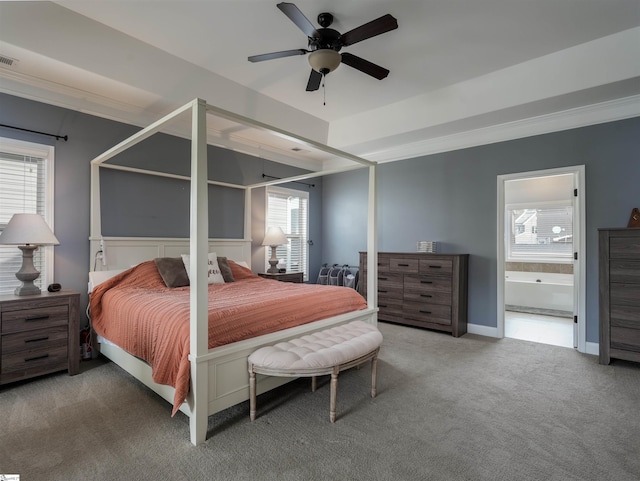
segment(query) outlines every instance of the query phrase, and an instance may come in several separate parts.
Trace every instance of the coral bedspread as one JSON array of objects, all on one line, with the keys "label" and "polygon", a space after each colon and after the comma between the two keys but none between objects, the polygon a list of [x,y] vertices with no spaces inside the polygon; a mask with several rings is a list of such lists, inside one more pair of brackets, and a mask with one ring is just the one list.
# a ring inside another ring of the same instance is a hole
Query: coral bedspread
[{"label": "coral bedspread", "polygon": [[[146,261],[96,286],[91,293],[90,306],[92,326],[97,333],[150,364],[154,382],[176,388],[172,415],[176,413],[188,394],[190,374],[189,352],[190,348],[190,298],[189,287],[167,288],[153,261]],[[210,348],[274,332],[347,312],[366,308],[366,301],[352,288],[285,283],[264,279],[252,274],[247,270],[243,278],[230,283],[209,285],[209,330],[208,335]]]}]

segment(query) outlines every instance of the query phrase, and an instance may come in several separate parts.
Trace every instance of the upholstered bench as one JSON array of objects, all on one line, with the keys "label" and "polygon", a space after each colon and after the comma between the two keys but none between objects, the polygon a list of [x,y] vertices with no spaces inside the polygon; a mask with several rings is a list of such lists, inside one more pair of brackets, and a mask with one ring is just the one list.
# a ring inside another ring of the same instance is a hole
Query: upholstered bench
[{"label": "upholstered bench", "polygon": [[362,321],[355,321],[277,344],[260,348],[251,354],[248,359],[248,365],[250,380],[250,419],[255,421],[256,411],[256,374],[284,377],[312,377],[312,391],[316,390],[316,376],[331,374],[330,412],[330,421],[335,423],[336,415],[337,381],[339,372],[361,364],[371,358],[372,364],[372,381],[371,396],[376,397],[376,379],[377,357],[383,338],[377,327]]}]

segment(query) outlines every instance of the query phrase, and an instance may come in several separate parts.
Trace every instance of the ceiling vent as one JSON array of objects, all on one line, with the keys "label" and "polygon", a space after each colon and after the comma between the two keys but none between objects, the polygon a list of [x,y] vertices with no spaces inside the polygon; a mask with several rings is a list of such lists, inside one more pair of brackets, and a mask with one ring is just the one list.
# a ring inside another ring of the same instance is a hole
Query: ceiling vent
[{"label": "ceiling vent", "polygon": [[4,55],[0,54],[0,65],[12,66],[17,63],[18,63],[18,60]]}]

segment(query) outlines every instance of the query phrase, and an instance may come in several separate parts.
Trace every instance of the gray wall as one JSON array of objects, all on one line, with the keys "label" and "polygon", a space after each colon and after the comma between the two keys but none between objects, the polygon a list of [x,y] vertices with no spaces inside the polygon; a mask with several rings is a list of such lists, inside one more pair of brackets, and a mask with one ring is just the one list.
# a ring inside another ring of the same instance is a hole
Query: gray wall
[{"label": "gray wall", "polygon": [[[587,246],[586,335],[587,342],[598,342],[598,228],[626,226],[632,208],[640,205],[640,117],[626,120],[428,156],[380,165],[378,169],[378,251],[415,251],[417,240],[436,240],[440,252],[470,253],[469,282],[469,323],[497,327],[497,234],[497,175],[585,164],[586,188],[586,242]],[[364,169],[344,174],[325,177],[323,185],[323,253],[325,259],[335,259],[341,263],[358,263],[357,252],[366,249],[367,173]]]},{"label": "gray wall", "polygon": [[[86,292],[89,273],[90,161],[98,155],[139,130],[140,128],[49,105],[0,93],[0,123],[27,129],[69,136],[68,141],[7,128],[0,127],[0,136],[55,146],[54,213],[55,233],[61,244],[54,249],[55,280],[63,286],[80,292],[83,316],[88,299]],[[101,197],[103,204],[103,234],[109,236],[148,236],[189,237],[189,190],[187,182],[103,169],[102,176]],[[303,170],[215,147],[209,146],[208,150],[210,179],[245,185],[263,181],[262,174],[285,177],[305,172]],[[156,135],[114,159],[114,163],[128,163],[140,168],[152,168],[183,175],[189,175],[190,142],[167,135]],[[210,237],[235,238],[243,236],[243,192],[228,188],[210,187]],[[290,188],[309,191],[312,224],[309,231],[315,245],[310,251],[310,277],[314,279],[321,263],[320,234],[321,230],[322,182],[314,179],[315,188],[296,183],[284,184]],[[253,220],[254,243],[259,252],[255,257],[259,260],[264,222],[257,223]]]}]

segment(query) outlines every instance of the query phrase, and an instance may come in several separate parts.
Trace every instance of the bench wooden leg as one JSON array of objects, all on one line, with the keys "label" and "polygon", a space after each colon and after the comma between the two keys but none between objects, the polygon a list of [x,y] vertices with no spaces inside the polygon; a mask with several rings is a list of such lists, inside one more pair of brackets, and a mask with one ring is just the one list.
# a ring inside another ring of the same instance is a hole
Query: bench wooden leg
[{"label": "bench wooden leg", "polygon": [[249,376],[250,398],[250,420],[253,421],[255,420],[256,412],[256,375],[254,371],[250,371]]},{"label": "bench wooden leg", "polygon": [[311,386],[312,392],[315,392],[317,388],[317,378],[316,376],[312,376],[311,379]]},{"label": "bench wooden leg", "polygon": [[335,424],[336,416],[337,387],[338,375],[339,371],[338,367],[335,367],[331,375],[331,383],[330,406],[330,422]]},{"label": "bench wooden leg", "polygon": [[371,371],[372,379],[371,398],[375,398],[377,394],[377,353],[373,356],[372,360]]}]

